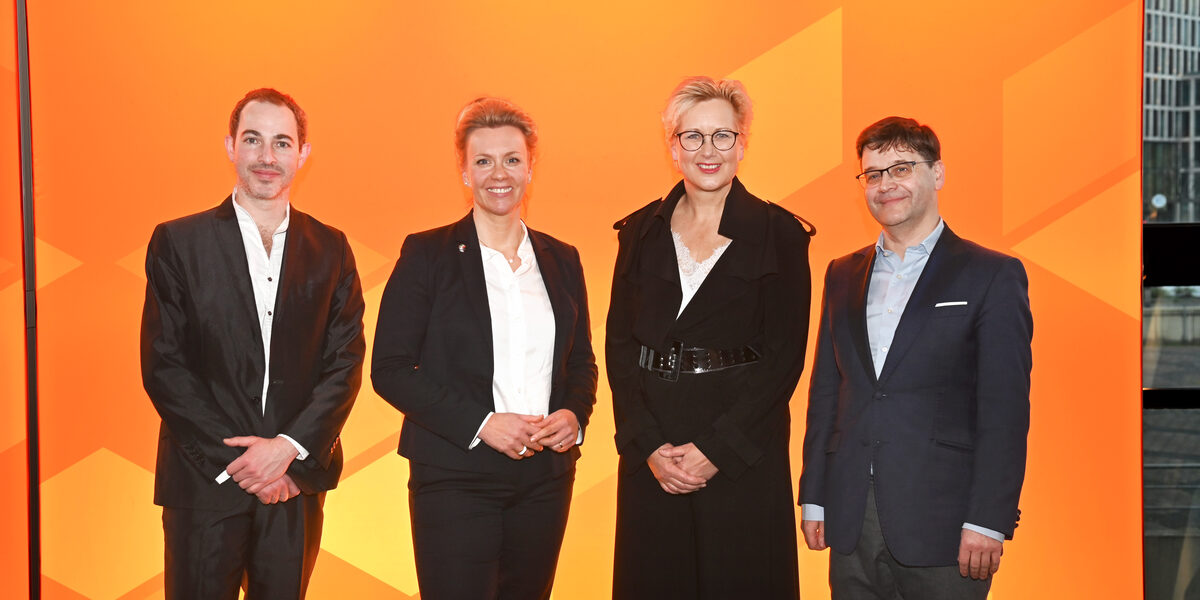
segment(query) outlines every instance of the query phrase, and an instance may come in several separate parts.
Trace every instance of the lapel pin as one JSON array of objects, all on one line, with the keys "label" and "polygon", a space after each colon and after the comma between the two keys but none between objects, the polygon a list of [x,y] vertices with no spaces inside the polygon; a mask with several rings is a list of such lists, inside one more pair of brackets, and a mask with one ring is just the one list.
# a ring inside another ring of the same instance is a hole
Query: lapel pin
[{"label": "lapel pin", "polygon": [[466,248],[466,244],[464,243],[459,243],[457,247],[459,253],[465,253]]}]

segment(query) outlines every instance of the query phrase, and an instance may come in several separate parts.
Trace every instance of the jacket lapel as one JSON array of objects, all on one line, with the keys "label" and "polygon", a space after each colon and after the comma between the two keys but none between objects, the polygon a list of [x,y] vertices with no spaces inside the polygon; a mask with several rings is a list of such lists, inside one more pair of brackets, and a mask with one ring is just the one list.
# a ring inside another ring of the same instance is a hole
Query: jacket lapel
[{"label": "jacket lapel", "polygon": [[[766,204],[750,195],[743,185],[735,178],[725,202],[718,230],[719,234],[732,240],[684,310],[679,316],[679,326],[685,327],[703,320],[720,309],[730,301],[746,293],[751,282],[777,269],[776,258],[773,253],[763,248],[768,234]],[[675,278],[678,282],[678,266],[675,265]],[[675,255],[672,241],[671,257]]]},{"label": "jacket lapel", "polygon": [[[241,343],[258,351],[247,353],[251,366],[249,373],[257,374],[253,380],[245,383],[255,390],[255,397],[261,392],[262,376],[266,371],[261,333],[244,244],[231,195],[216,209],[214,225],[219,254],[223,263],[224,271],[229,274],[227,281],[231,287],[229,334],[242,336]],[[261,423],[263,418],[261,406],[251,406],[248,402],[242,407],[255,423]]]},{"label": "jacket lapel", "polygon": [[949,227],[945,227],[922,272],[905,307],[904,312],[897,326],[890,349],[879,378],[883,382],[893,373],[931,316],[935,294],[948,287],[948,282],[952,281],[962,269],[966,255],[961,252],[961,238],[952,233]]},{"label": "jacket lapel", "polygon": [[549,245],[542,234],[531,229],[527,228],[538,266],[553,311],[555,323],[552,381],[557,381],[566,348],[567,338],[577,317],[578,307],[567,291],[561,267],[555,254],[550,251]]},{"label": "jacket lapel", "polygon": [[246,327],[232,327],[231,330],[238,329],[252,333],[250,342],[260,349],[258,361],[261,361],[262,335],[256,314],[256,305],[249,273],[247,257],[241,233],[230,195],[216,210],[215,232],[218,245],[218,251],[225,265],[226,272],[230,274],[229,281],[232,287],[231,305],[235,307],[231,314],[239,316],[246,321]]},{"label": "jacket lapel", "polygon": [[454,225],[454,248],[448,250],[455,254],[458,268],[460,269],[468,297],[467,301],[475,315],[482,325],[481,330],[488,332],[487,337],[486,351],[490,362],[494,360],[492,354],[491,333],[492,327],[480,245],[472,214],[469,214]]},{"label": "jacket lapel", "polygon": [[870,349],[866,321],[866,302],[875,256],[875,246],[871,246],[854,253],[856,264],[853,265],[847,295],[848,320],[853,344],[864,369],[873,383],[876,379],[874,366]]}]

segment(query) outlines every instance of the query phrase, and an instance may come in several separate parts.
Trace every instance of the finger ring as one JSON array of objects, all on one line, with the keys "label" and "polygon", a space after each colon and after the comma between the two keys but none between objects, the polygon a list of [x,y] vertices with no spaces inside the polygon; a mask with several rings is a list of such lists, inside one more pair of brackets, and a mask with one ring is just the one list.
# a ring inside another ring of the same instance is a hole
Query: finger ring
[{"label": "finger ring", "polygon": [[524,455],[527,451],[529,449],[525,446],[523,446],[521,450],[516,454],[520,455]]},{"label": "finger ring", "polygon": [[561,442],[560,442],[556,444],[556,447],[561,448],[563,447],[563,443]]}]

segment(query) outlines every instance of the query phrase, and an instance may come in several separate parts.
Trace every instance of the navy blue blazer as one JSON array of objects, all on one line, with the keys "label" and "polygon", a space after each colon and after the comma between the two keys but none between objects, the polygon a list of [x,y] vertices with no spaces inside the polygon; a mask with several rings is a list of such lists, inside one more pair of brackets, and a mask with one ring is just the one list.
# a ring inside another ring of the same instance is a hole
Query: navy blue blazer
[{"label": "navy blue blazer", "polygon": [[876,377],[868,343],[865,304],[876,249],[873,245],[832,261],[827,270],[809,402],[799,503],[824,506],[826,543],[840,553],[851,553],[860,536],[872,463],[879,516],[886,543],[899,562],[909,566],[956,565],[963,522],[996,530],[1011,538],[1019,516],[1018,501],[1024,477],[1029,416],[1032,323],[1025,271],[1020,261],[960,238],[947,227],[933,250],[904,311],[880,375]]},{"label": "navy blue blazer", "polygon": [[[471,213],[456,223],[408,236],[383,294],[374,344],[371,377],[376,393],[405,414],[398,452],[412,461],[456,470],[492,472],[511,464],[512,460],[483,443],[468,449],[485,417],[494,410],[492,329],[479,240]],[[576,248],[529,228],[528,233],[554,314],[555,326],[550,412],[566,407],[575,413],[582,431],[586,427],[595,401],[597,370],[591,344],[585,281]],[[577,446],[564,454],[545,452],[555,474],[569,469],[580,454]]]}]

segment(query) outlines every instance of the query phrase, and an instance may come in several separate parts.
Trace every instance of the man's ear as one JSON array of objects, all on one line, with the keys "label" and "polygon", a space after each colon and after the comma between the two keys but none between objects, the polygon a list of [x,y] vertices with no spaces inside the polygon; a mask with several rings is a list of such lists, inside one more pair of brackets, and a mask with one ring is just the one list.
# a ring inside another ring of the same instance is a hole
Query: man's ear
[{"label": "man's ear", "polygon": [[306,142],[301,146],[300,151],[298,166],[298,168],[302,166],[306,161],[308,157],[311,152],[311,148],[310,144]]}]

